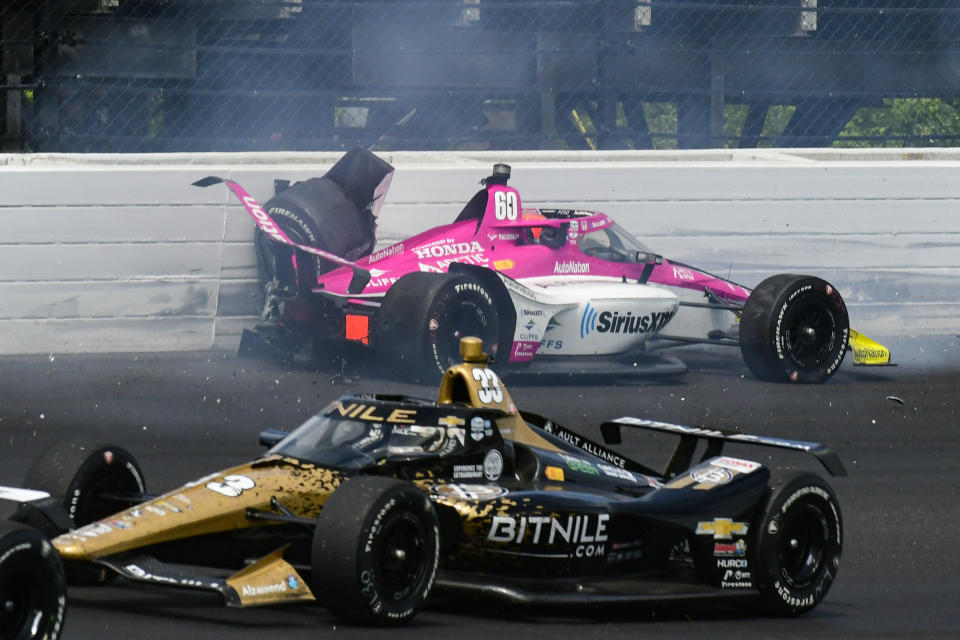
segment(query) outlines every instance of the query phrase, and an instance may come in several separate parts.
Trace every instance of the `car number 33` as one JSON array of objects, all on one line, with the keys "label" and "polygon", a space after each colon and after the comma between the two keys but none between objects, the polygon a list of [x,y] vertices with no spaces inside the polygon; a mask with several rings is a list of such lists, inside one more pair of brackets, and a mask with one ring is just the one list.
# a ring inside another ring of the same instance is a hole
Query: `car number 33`
[{"label": "car number 33", "polygon": [[478,397],[481,402],[485,404],[497,404],[503,402],[503,392],[500,385],[500,381],[496,373],[489,369],[474,368],[473,371],[473,378],[482,385],[478,392]]}]

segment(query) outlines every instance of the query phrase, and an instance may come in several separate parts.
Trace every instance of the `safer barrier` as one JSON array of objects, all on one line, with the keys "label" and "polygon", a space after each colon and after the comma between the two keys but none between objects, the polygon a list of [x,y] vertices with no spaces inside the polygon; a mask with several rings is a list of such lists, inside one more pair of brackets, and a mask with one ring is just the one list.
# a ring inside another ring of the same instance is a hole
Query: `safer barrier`
[{"label": "safer barrier", "polygon": [[[774,272],[812,272],[833,282],[847,299],[855,326],[873,337],[955,333],[960,304],[960,218],[955,214],[960,192],[960,150],[740,150],[656,152],[398,152],[381,154],[398,169],[379,221],[379,247],[454,218],[496,161],[513,164],[512,184],[518,187],[526,204],[592,208],[608,212],[656,252],[707,268],[751,287]],[[192,187],[191,182],[209,174],[236,179],[263,202],[274,193],[273,179],[299,180],[324,173],[340,154],[0,155],[0,354],[236,349],[241,329],[256,322],[253,223],[225,189]]]}]

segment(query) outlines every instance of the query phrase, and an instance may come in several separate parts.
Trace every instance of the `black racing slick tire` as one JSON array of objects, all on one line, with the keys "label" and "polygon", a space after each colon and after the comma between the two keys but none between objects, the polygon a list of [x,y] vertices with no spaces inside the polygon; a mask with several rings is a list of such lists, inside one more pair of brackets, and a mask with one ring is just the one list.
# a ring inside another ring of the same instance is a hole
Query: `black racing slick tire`
[{"label": "black racing slick tire", "polygon": [[126,450],[115,445],[93,443],[77,440],[68,440],[59,443],[48,449],[36,459],[26,475],[24,486],[31,489],[43,490],[62,501],[68,515],[78,527],[94,522],[135,504],[146,491],[143,473],[136,459]]},{"label": "black racing slick tire", "polygon": [[783,616],[797,616],[809,611],[822,601],[837,576],[842,548],[842,517],[837,499],[831,487],[821,477],[808,473],[795,473],[786,477],[770,494],[753,527],[750,551],[754,584],[760,592],[763,604],[768,613]]},{"label": "black racing slick tire", "polygon": [[388,290],[376,319],[374,330],[374,338],[381,360],[413,373],[421,382],[435,382],[447,368],[462,361],[459,350],[461,338],[467,336],[480,338],[488,355],[496,357],[500,346],[502,327],[502,315],[498,309],[496,293],[485,284],[464,274],[453,273],[437,274],[417,272],[403,276]]},{"label": "black racing slick tire", "polygon": [[62,563],[55,549],[41,533],[22,524],[6,521],[0,523],[0,640],[56,639],[60,636],[65,618],[67,587]]},{"label": "black racing slick tire", "polygon": [[845,303],[837,290],[824,280],[811,276],[782,274],[767,278],[753,290],[742,311],[739,330],[741,354],[748,368],[759,379],[778,382],[818,383],[826,381],[837,371],[844,357],[849,342],[849,319]]},{"label": "black racing slick tire", "polygon": [[[45,451],[36,459],[26,475],[24,487],[46,491],[62,503],[69,517],[78,528],[107,517],[140,502],[140,498],[146,491],[143,473],[136,459],[125,449],[113,445],[92,443],[81,440],[66,440],[58,443]],[[67,581],[73,585],[100,585],[115,576],[102,566],[87,563],[68,563],[66,567]]]},{"label": "black racing slick tire", "polygon": [[428,597],[437,573],[439,560],[438,518],[427,496],[412,484],[391,478],[375,476],[359,476],[344,483],[329,498],[318,519],[312,546],[312,587],[317,598],[337,617],[353,624],[376,626],[391,626],[406,623],[416,615]]},{"label": "black racing slick tire", "polygon": [[[264,209],[284,233],[296,243],[320,249],[351,260],[367,255],[375,244],[375,219],[368,211],[358,208],[336,183],[325,177],[298,182],[280,192],[265,203]],[[290,340],[296,350],[312,331],[317,312],[311,303],[318,276],[335,268],[337,264],[276,241],[257,229],[255,239],[258,270],[258,311],[267,318],[272,313],[280,313],[279,322],[294,333]],[[283,297],[283,306],[279,305],[274,296]]]}]

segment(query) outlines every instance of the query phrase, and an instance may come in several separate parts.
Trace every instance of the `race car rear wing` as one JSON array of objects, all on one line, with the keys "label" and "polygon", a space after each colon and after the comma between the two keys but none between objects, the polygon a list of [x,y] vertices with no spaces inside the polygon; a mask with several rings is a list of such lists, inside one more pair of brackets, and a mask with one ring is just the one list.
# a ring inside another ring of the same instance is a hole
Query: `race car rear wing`
[{"label": "race car rear wing", "polygon": [[704,440],[707,444],[702,461],[720,455],[726,441],[740,444],[757,445],[806,452],[815,457],[832,476],[847,476],[846,469],[837,455],[829,446],[818,443],[751,435],[733,431],[681,425],[630,417],[623,417],[618,419],[602,423],[600,428],[605,444],[616,445],[622,442],[621,427],[638,428],[674,434],[680,436],[680,440],[667,466],[664,477],[672,477],[692,466],[695,449],[699,441]]}]

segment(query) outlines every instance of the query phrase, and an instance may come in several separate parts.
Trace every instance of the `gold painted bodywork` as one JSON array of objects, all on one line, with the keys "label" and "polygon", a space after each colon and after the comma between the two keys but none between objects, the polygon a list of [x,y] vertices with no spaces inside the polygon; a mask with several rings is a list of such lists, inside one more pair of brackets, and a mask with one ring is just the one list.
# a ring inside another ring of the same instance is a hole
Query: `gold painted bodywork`
[{"label": "gold painted bodywork", "polygon": [[227,584],[232,587],[239,597],[241,606],[252,606],[290,602],[316,600],[303,579],[299,576],[293,567],[283,559],[286,546],[271,553],[233,575],[227,579]]},{"label": "gold painted bodywork", "polygon": [[91,561],[118,553],[179,539],[258,526],[270,526],[264,522],[246,518],[246,509],[271,511],[271,499],[275,498],[296,516],[316,518],[330,494],[345,480],[342,473],[278,456],[271,456],[254,462],[227,469],[192,482],[159,497],[57,537],[52,542],[63,558],[72,561]]},{"label": "gold painted bodywork", "polygon": [[[138,552],[158,544],[200,536],[282,524],[277,520],[247,517],[253,511],[316,519],[330,495],[347,479],[343,473],[297,459],[274,454],[211,474],[143,503],[54,538],[53,544],[63,559],[69,562],[99,562],[123,570],[123,575],[145,581],[196,587],[201,580],[190,577],[183,579],[153,573],[153,564],[140,566]],[[464,362],[449,368],[444,374],[438,394],[438,404],[466,406],[503,412],[495,421],[502,438],[552,452],[563,451],[531,428],[522,418],[508,391],[488,365],[480,340],[466,337],[460,346]],[[286,546],[271,552],[214,585],[200,586],[222,592],[230,606],[252,606],[315,599],[306,582],[283,557]],[[472,485],[449,484],[451,479],[427,469],[416,473],[411,480],[438,504],[452,509],[460,515],[466,539],[484,540],[493,515],[516,509],[518,504],[510,495],[473,499],[441,494],[433,489],[441,485],[459,488]],[[396,408],[388,410],[375,403],[335,403],[328,413],[366,422],[394,423],[402,426],[417,423],[417,409]],[[459,428],[465,424],[460,417],[453,415],[441,419],[441,426]],[[465,553],[479,556],[481,549],[468,544]],[[530,505],[532,514],[541,512],[542,506]],[[555,467],[562,483],[563,470]]]},{"label": "gold painted bodywork", "polygon": [[[317,517],[328,497],[346,479],[342,473],[294,459],[273,455],[209,475],[156,498],[57,537],[52,541],[62,557],[69,561],[92,561],[112,555],[178,539],[272,524],[261,520],[252,520],[246,517],[247,509],[272,511],[271,502],[274,498],[295,516],[312,519]],[[545,449],[558,450],[555,446],[536,434],[521,418],[509,394],[486,364],[479,340],[467,338],[463,341],[467,350],[464,363],[450,368],[444,376],[439,393],[439,403],[464,403],[477,407],[503,410],[507,415],[496,422],[504,436]],[[359,415],[360,419],[412,423],[411,410],[400,416],[393,415],[382,417],[373,414],[375,407],[357,406],[352,412],[366,411],[368,415]],[[338,408],[342,415],[352,406]]]}]

